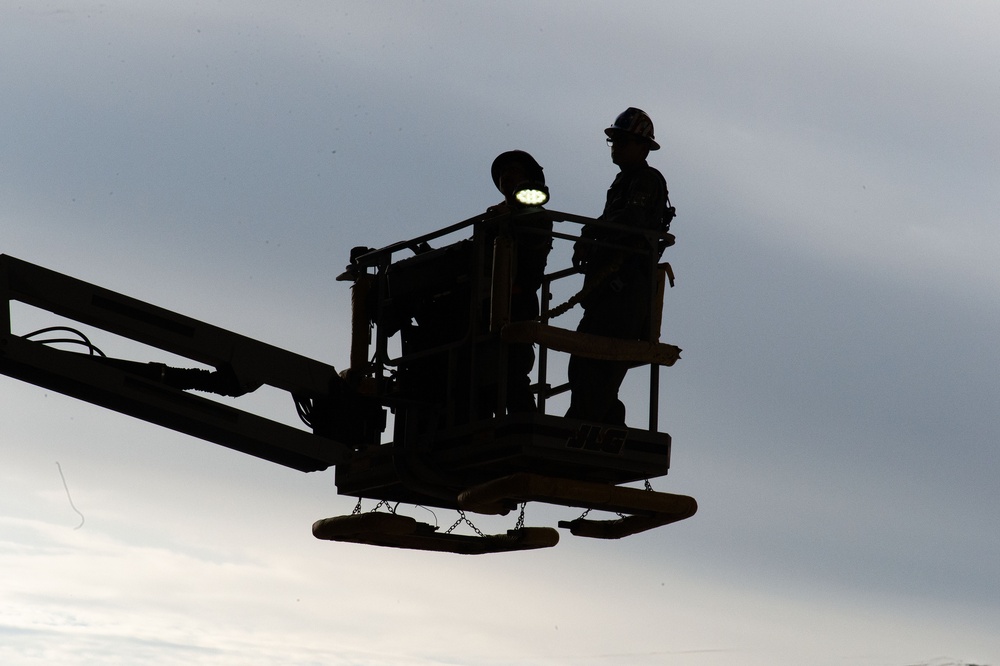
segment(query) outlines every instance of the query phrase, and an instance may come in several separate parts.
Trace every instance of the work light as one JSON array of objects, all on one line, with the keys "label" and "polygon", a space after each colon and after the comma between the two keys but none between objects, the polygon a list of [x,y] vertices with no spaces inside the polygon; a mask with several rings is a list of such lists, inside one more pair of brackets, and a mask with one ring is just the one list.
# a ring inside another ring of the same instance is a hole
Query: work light
[{"label": "work light", "polygon": [[525,183],[515,191],[515,199],[521,204],[527,206],[543,206],[549,199],[549,191],[545,185],[536,183]]}]

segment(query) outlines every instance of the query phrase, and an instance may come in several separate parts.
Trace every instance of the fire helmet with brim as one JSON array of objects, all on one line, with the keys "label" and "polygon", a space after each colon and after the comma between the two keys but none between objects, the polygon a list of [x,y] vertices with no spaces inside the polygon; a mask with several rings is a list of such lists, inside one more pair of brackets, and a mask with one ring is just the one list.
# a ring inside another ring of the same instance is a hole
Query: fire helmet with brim
[{"label": "fire helmet with brim", "polygon": [[650,150],[657,150],[661,148],[654,138],[653,124],[648,114],[638,108],[630,107],[616,117],[612,126],[604,130],[605,134],[612,139],[621,134],[626,134],[638,137],[648,143]]}]

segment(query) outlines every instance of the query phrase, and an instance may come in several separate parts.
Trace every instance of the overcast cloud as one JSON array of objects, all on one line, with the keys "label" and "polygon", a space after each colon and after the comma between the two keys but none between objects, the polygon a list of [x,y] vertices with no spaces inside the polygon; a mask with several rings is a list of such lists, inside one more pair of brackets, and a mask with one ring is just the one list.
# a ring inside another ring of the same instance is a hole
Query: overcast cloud
[{"label": "overcast cloud", "polygon": [[[678,279],[665,304],[664,338],[684,349],[682,361],[665,372],[660,421],[674,438],[673,470],[654,487],[697,497],[700,511],[690,520],[614,543],[564,537],[552,550],[472,558],[319,542],[308,530],[314,519],[351,511],[354,502],[336,495],[331,472],[305,475],[0,377],[0,660],[5,664],[442,664],[905,665],[1000,664],[1000,551],[998,477],[1000,210],[1000,5],[993,2],[506,2],[53,2],[0,2],[0,251],[342,367],[348,364],[349,291],[335,280],[354,245],[380,246],[470,217],[499,200],[487,171],[498,152],[527,149],[544,165],[553,209],[596,216],[615,172],[601,130],[629,105],[648,111],[663,149],[650,158],[670,182],[678,244],[667,253]],[[529,524],[554,524],[565,512],[529,506]],[[22,333],[47,323],[44,314],[14,309]],[[283,396],[254,397],[263,411],[290,411]],[[410,516],[450,524],[453,515],[410,507]]]}]

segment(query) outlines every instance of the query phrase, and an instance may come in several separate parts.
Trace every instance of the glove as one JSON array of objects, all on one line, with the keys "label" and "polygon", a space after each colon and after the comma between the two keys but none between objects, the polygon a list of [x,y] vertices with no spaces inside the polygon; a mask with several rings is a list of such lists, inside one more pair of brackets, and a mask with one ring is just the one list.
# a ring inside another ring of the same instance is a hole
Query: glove
[{"label": "glove", "polygon": [[574,244],[572,260],[573,267],[581,271],[586,267],[589,256],[589,248],[584,244],[578,242]]}]

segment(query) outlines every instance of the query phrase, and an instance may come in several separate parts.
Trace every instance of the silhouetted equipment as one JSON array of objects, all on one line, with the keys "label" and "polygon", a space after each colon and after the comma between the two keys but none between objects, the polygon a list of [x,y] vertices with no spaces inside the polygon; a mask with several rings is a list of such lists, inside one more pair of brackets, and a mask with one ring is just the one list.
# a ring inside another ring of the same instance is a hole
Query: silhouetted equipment
[{"label": "silhouetted equipment", "polygon": [[[577,241],[577,234],[547,231],[554,225],[603,224],[591,219],[533,207],[511,213],[487,213],[426,235],[379,249],[354,248],[348,270],[337,279],[352,281],[352,337],[349,368],[338,373],[334,367],[5,255],[0,256],[0,290],[6,303],[0,324],[0,373],[305,472],[335,467],[338,493],[360,498],[355,514],[316,521],[312,530],[318,539],[471,554],[552,547],[559,541],[556,529],[523,526],[525,503],[536,502],[586,509],[583,517],[558,523],[575,535],[614,539],[690,517],[698,508],[691,497],[652,491],[648,480],[668,473],[671,436],[658,431],[659,367],[673,365],[681,350],[658,341],[662,287],[655,296],[648,340],[619,340],[583,335],[549,324],[551,284],[576,274],[575,268],[549,272],[541,289],[542,317],[533,321],[510,321],[513,256],[518,234],[546,233],[557,241]],[[560,352],[620,360],[649,368],[649,424],[643,428],[613,426],[548,414],[546,404],[568,386],[550,384],[549,356]],[[11,300],[200,364],[203,368],[177,368],[167,364],[106,357],[81,331],[61,326],[25,334],[12,333]],[[538,344],[537,382],[531,386],[538,410],[505,413],[507,347],[512,343]],[[306,429],[288,425],[190,391],[239,396],[264,385],[288,392]],[[458,535],[452,531],[470,513],[502,515],[521,508],[518,524],[504,535]],[[461,519],[447,531],[396,513],[398,503],[458,510]],[[630,231],[646,237],[649,252],[657,257],[666,232]],[[462,230],[472,236],[434,249],[431,243]],[[386,511],[360,513],[361,497],[377,501]],[[586,518],[590,509],[619,514],[609,521]],[[391,439],[383,441],[387,413],[393,413]],[[645,489],[622,485],[646,480]],[[82,346],[83,351],[63,349],[67,343]]]}]

